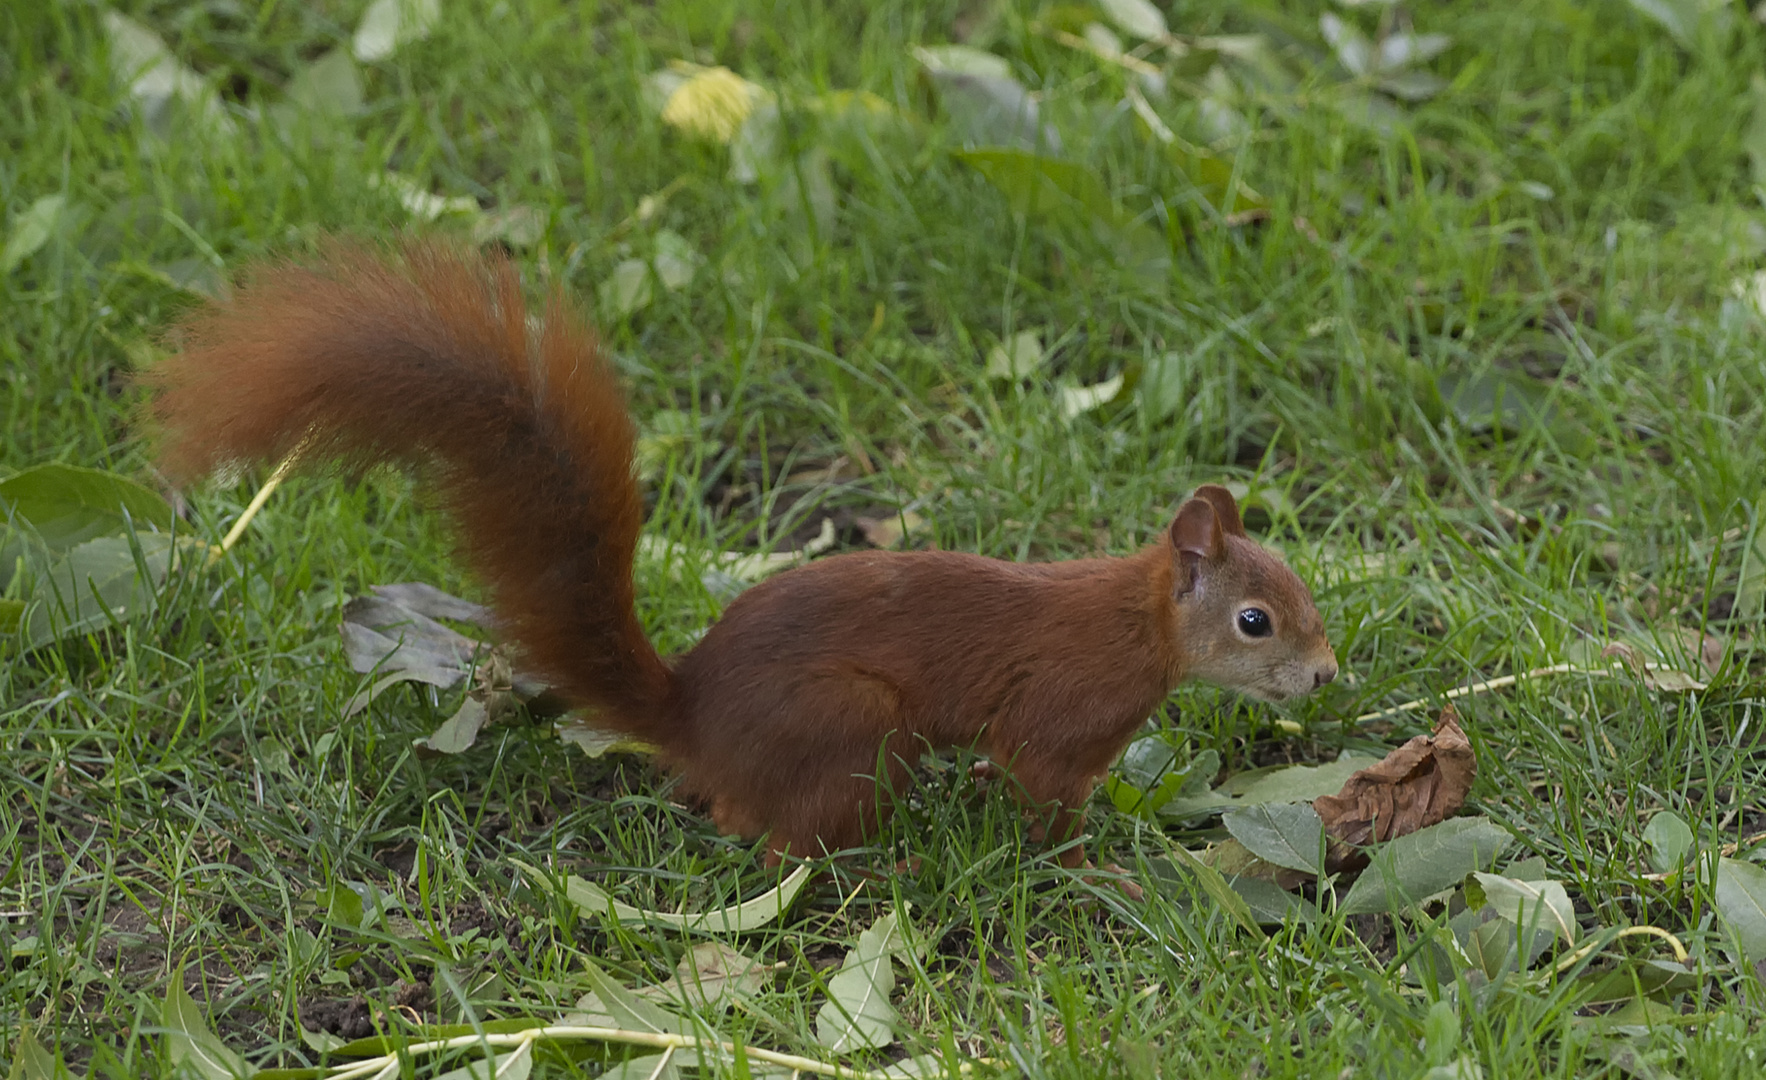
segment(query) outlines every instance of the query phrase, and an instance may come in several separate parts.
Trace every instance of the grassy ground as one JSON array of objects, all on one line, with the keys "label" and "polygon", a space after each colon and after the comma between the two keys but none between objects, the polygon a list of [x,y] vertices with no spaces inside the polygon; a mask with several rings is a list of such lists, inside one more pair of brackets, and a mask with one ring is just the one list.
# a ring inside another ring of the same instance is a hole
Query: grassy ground
[{"label": "grassy ground", "polygon": [[[756,1005],[714,1022],[725,1035],[810,1054],[819,971],[883,910],[907,901],[926,952],[897,990],[903,1047],[989,1057],[1037,1075],[1411,1076],[1462,1056],[1490,1076],[1755,1075],[1761,986],[1730,954],[1706,884],[1649,877],[1642,826],[1664,808],[1746,859],[1762,822],[1758,665],[1761,581],[1743,566],[1766,481],[1762,318],[1744,288],[1766,253],[1757,177],[1766,160],[1750,79],[1766,57],[1759,26],[1736,4],[1672,33],[1618,0],[1331,9],[1360,30],[1450,34],[1430,97],[1374,99],[1324,42],[1315,5],[1194,0],[1166,11],[1179,35],[1262,34],[1263,58],[1140,49],[1167,86],[1073,46],[1093,12],[988,3],[559,4],[443,0],[433,33],[345,76],[312,63],[350,40],[362,3],[128,3],[122,9],[221,95],[217,108],[131,99],[97,3],[9,5],[1,13],[2,210],[11,230],[42,196],[66,196],[45,240],[0,278],[0,459],[13,469],[60,460],[152,478],[129,418],[128,376],[170,314],[255,254],[299,250],[324,231],[476,230],[599,309],[650,440],[655,533],[697,548],[769,546],[834,514],[843,546],[864,543],[854,518],[911,510],[926,522],[917,542],[1016,558],[1129,550],[1152,535],[1190,486],[1230,478],[1255,493],[1251,521],[1312,580],[1349,678],[1281,713],[1204,689],[1180,690],[1165,712],[1189,755],[1218,752],[1222,771],[1384,750],[1424,728],[1422,712],[1360,727],[1340,720],[1476,679],[1587,658],[1613,637],[1667,647],[1707,630],[1729,657],[1703,694],[1663,694],[1631,678],[1549,677],[1459,702],[1482,772],[1472,801],[1568,887],[1584,926],[1654,923],[1685,938],[1700,973],[1673,1020],[1605,1021],[1548,973],[1422,985],[1388,920],[1327,917],[1255,943],[1180,878],[1139,906],[1087,892],[1026,842],[1007,802],[937,772],[870,859],[923,856],[921,872],[844,893],[829,883],[742,949],[786,967]],[[498,727],[458,758],[411,753],[454,702],[401,688],[347,723],[339,712],[358,687],[334,631],[343,601],[374,583],[415,580],[471,591],[405,480],[376,473],[359,486],[306,478],[283,488],[226,561],[182,581],[145,620],[6,660],[0,678],[0,932],[14,958],[0,974],[0,1035],[30,1027],[93,1076],[171,1075],[158,1005],[176,966],[227,1044],[266,1066],[316,1062],[296,1019],[556,1016],[584,993],[584,956],[642,984],[672,971],[680,940],[580,921],[516,863],[586,872],[634,904],[707,907],[770,883],[752,849],[716,838],[640,759],[591,760],[532,726]],[[960,158],[964,98],[926,76],[911,47],[961,41],[998,55],[1114,201],[1016,213],[1002,189]],[[731,176],[731,150],[668,126],[643,94],[651,73],[678,59],[728,66],[772,92],[781,120],[752,183]],[[645,563],[643,613],[662,649],[683,649],[717,610],[706,588]],[[316,890],[374,888],[410,920],[357,932],[316,918]],[[601,283],[660,251],[697,272],[635,311]],[[1126,865],[1163,855],[1167,841],[1098,801],[1092,835]],[[189,493],[192,528],[218,536],[255,489],[250,482]],[[1044,349],[1025,379],[989,377],[989,353],[1029,330]],[[416,223],[386,171],[465,206]],[[1124,103],[1136,93],[1179,140],[1214,156],[1172,150]],[[1121,377],[1112,400],[1080,410],[1073,391]],[[869,121],[839,110],[846,89],[877,95]],[[1171,834],[1194,847],[1219,831],[1205,821]],[[598,1063],[557,1061],[547,1075],[593,1075]]]}]

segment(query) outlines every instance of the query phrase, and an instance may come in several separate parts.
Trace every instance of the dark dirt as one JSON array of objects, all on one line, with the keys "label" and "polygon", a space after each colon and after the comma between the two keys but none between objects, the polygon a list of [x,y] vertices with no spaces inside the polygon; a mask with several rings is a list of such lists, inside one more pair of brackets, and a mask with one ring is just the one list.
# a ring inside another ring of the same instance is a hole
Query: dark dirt
[{"label": "dark dirt", "polygon": [[372,1010],[366,998],[358,995],[348,999],[305,998],[298,1001],[297,1012],[302,1026],[309,1030],[333,1035],[348,1040],[368,1037],[376,1034]]}]

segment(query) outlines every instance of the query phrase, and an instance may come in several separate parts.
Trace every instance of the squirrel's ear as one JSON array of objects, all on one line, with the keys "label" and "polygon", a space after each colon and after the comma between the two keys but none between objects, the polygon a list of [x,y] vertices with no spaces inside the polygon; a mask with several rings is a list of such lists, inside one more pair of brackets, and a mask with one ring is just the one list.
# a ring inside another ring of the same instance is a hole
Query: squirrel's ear
[{"label": "squirrel's ear", "polygon": [[1209,484],[1198,487],[1192,498],[1206,500],[1213,508],[1222,530],[1226,535],[1245,537],[1246,533],[1241,520],[1236,502],[1230,491],[1222,486]]},{"label": "squirrel's ear", "polygon": [[1202,498],[1191,498],[1182,505],[1167,532],[1176,557],[1176,579],[1173,592],[1175,599],[1188,594],[1196,587],[1201,562],[1215,559],[1222,551],[1225,544],[1218,515],[1210,502]]},{"label": "squirrel's ear", "polygon": [[1204,499],[1191,498],[1181,506],[1168,531],[1169,539],[1176,554],[1186,562],[1217,558],[1224,546],[1221,525],[1213,505]]}]

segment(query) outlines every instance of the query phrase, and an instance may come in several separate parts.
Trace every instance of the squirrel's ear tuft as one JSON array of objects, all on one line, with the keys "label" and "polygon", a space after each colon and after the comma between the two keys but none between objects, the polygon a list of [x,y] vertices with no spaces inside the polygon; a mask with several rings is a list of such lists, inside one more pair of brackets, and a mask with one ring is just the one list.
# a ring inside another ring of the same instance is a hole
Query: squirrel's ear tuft
[{"label": "squirrel's ear tuft", "polygon": [[1209,484],[1198,487],[1192,498],[1206,500],[1213,508],[1222,530],[1227,535],[1242,537],[1246,536],[1235,499],[1229,490],[1222,486]]},{"label": "squirrel's ear tuft", "polygon": [[1191,498],[1183,504],[1168,530],[1170,541],[1175,551],[1185,562],[1212,559],[1219,555],[1224,545],[1221,522],[1213,504],[1205,498]]}]

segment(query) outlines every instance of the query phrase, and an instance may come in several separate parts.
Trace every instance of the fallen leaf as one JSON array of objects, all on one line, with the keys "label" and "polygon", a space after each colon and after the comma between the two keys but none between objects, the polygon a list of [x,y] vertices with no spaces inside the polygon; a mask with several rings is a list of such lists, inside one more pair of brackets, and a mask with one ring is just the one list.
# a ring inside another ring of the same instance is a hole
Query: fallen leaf
[{"label": "fallen leaf", "polygon": [[428,36],[440,17],[440,0],[374,0],[365,11],[352,39],[352,51],[356,59],[363,62],[375,62],[389,58],[403,45],[422,40]]},{"label": "fallen leaf", "polygon": [[591,758],[598,758],[610,753],[626,753],[642,755],[654,755],[658,748],[651,744],[617,733],[594,727],[579,720],[559,722],[555,728],[556,733],[563,742],[575,745]]},{"label": "fallen leaf", "polygon": [[1059,131],[1040,120],[1039,99],[1012,74],[1010,64],[1002,57],[963,45],[916,47],[913,52],[927,78],[936,90],[941,108],[964,142],[971,145],[1061,152]]},{"label": "fallen leaf", "polygon": [[547,213],[536,207],[520,204],[496,208],[487,212],[473,223],[471,231],[473,242],[481,245],[494,241],[503,241],[512,247],[525,249],[535,246],[544,236],[547,225]]},{"label": "fallen leaf", "polygon": [[375,594],[409,611],[435,619],[450,619],[473,624],[490,630],[494,625],[494,618],[489,608],[453,596],[429,584],[416,582],[388,585],[378,585],[370,587]]},{"label": "fallen leaf", "polygon": [[1302,803],[1258,804],[1224,815],[1223,823],[1234,838],[1260,859],[1288,869],[1317,874],[1321,833],[1321,818],[1312,808]]},{"label": "fallen leaf", "polygon": [[1707,684],[1688,673],[1665,665],[1646,661],[1638,648],[1625,642],[1613,642],[1602,650],[1602,657],[1617,659],[1636,673],[1649,689],[1670,692],[1693,692],[1705,690]]},{"label": "fallen leaf", "polygon": [[690,136],[727,145],[733,141],[756,108],[770,99],[769,91],[723,66],[706,67],[676,60],[669,68],[652,75],[652,98],[661,100],[659,115],[664,122]]},{"label": "fallen leaf", "polygon": [[1064,420],[1071,420],[1080,415],[1115,400],[1124,385],[1125,375],[1119,374],[1094,385],[1075,387],[1060,387],[1059,392],[1059,412]]},{"label": "fallen leaf", "polygon": [[[744,933],[772,923],[789,907],[810,877],[809,866],[799,866],[777,886],[755,897],[727,907],[701,913],[668,913],[635,908],[614,899],[598,887],[575,875],[566,878],[566,897],[585,914],[624,923],[654,924],[694,932]],[[538,878],[545,875],[528,867]]]},{"label": "fallen leaf", "polygon": [[911,511],[904,511],[887,517],[873,517],[861,516],[855,517],[854,522],[859,531],[869,543],[878,548],[889,549],[899,547],[905,539],[917,531],[924,523],[924,518]]},{"label": "fallen leaf", "polygon": [[1194,876],[1201,889],[1254,939],[1262,940],[1268,938],[1245,897],[1233,889],[1222,872],[1194,853],[1178,844],[1172,844],[1170,848],[1173,863],[1182,866]]},{"label": "fallen leaf", "polygon": [[1664,810],[1653,815],[1643,832],[1643,838],[1649,846],[1648,860],[1654,872],[1667,874],[1677,873],[1683,865],[1686,857],[1694,846],[1695,838],[1690,826],[1676,812]]},{"label": "fallen leaf", "polygon": [[420,753],[459,754],[470,748],[483,728],[502,720],[517,709],[519,701],[513,687],[511,665],[498,648],[491,648],[473,671],[473,685],[458,710],[431,735],[414,739],[413,746]]},{"label": "fallen leaf", "polygon": [[[1195,789],[1187,784],[1161,805],[1160,812],[1165,817],[1179,819],[1214,813],[1228,808],[1274,802],[1308,802],[1320,796],[1337,793],[1352,774],[1375,763],[1377,759],[1345,752],[1337,761],[1314,766],[1301,765],[1279,766],[1237,773],[1213,790]],[[1203,783],[1219,769],[1217,756],[1201,776]]]},{"label": "fallen leaf", "polygon": [[1265,882],[1284,890],[1296,889],[1315,879],[1316,874],[1309,870],[1294,869],[1260,857],[1238,839],[1231,838],[1213,845],[1201,854],[1200,860],[1215,869],[1236,888],[1238,883],[1249,881]]},{"label": "fallen leaf", "polygon": [[286,91],[289,101],[301,111],[321,115],[333,120],[361,112],[364,99],[361,75],[349,52],[340,48],[331,50],[295,73],[290,80]]},{"label": "fallen leaf", "polygon": [[70,1074],[58,1053],[53,1055],[36,1039],[29,1027],[25,1027],[20,1030],[13,1048],[13,1064],[9,1076],[10,1080],[57,1080]]},{"label": "fallen leaf", "polygon": [[860,936],[856,946],[847,953],[841,968],[827,983],[828,999],[816,1016],[816,1040],[836,1052],[887,1046],[896,1040],[894,1027],[899,1017],[889,999],[895,984],[892,956],[911,948],[897,911],[882,917]]},{"label": "fallen leaf", "polygon": [[247,1074],[248,1070],[243,1060],[223,1044],[208,1023],[200,1007],[185,990],[182,967],[173,972],[161,1009],[161,1027],[166,1033],[166,1053],[174,1067],[181,1065],[208,1080],[226,1080]]},{"label": "fallen leaf", "polygon": [[987,358],[986,373],[990,378],[1023,379],[1036,371],[1043,361],[1044,352],[1038,332],[1033,330],[1019,331],[1008,341],[1003,341],[991,349]]},{"label": "fallen leaf", "polygon": [[175,99],[191,111],[201,127],[213,133],[230,134],[237,129],[215,92],[197,72],[178,59],[156,32],[112,9],[104,12],[104,24],[113,75],[127,87],[129,93],[140,106],[143,117],[152,128],[169,134],[167,106]]},{"label": "fallen leaf", "polygon": [[1472,878],[1478,887],[1475,891],[1467,882],[1467,898],[1473,907],[1482,907],[1486,902],[1503,919],[1528,930],[1545,929],[1562,938],[1569,944],[1574,944],[1579,932],[1573,905],[1562,883],[1554,881],[1523,881],[1499,875],[1473,871]]},{"label": "fallen leaf", "polygon": [[39,197],[23,212],[15,216],[4,246],[0,251],[0,274],[8,274],[27,258],[45,245],[58,228],[66,205],[66,197],[59,193]]},{"label": "fallen leaf", "polygon": [[1337,906],[1341,914],[1357,914],[1389,911],[1396,901],[1416,902],[1446,889],[1463,880],[1468,873],[1487,868],[1514,838],[1509,832],[1483,816],[1450,819],[1409,834],[1398,836],[1374,852],[1371,869],[1361,874]]},{"label": "fallen leaf", "polygon": [[1157,41],[1169,36],[1168,26],[1164,16],[1149,0],[1100,0],[1100,5],[1108,17],[1123,31],[1140,38]]},{"label": "fallen leaf", "polygon": [[1715,905],[1734,942],[1748,962],[1756,963],[1766,959],[1766,869],[1754,863],[1732,858],[1722,858],[1719,863],[1714,889]]},{"label": "fallen leaf", "polygon": [[1450,706],[1444,709],[1432,735],[1414,737],[1377,764],[1353,774],[1337,794],[1319,797],[1312,803],[1332,839],[1327,869],[1345,869],[1361,861],[1360,853],[1353,850],[1374,840],[1385,841],[1440,823],[1462,807],[1476,776],[1476,756],[1458,723],[1456,711]]},{"label": "fallen leaf", "polygon": [[408,213],[422,221],[435,221],[444,214],[460,214],[475,215],[481,212],[477,200],[469,196],[446,197],[432,193],[411,179],[389,170],[369,177],[367,183],[369,190],[384,189],[391,193]]},{"label": "fallen leaf", "polygon": [[1313,903],[1276,883],[1252,876],[1237,876],[1229,882],[1231,888],[1243,898],[1252,915],[1260,924],[1277,926],[1286,925],[1296,921],[1310,923],[1320,918],[1318,908]]},{"label": "fallen leaf", "polygon": [[663,983],[636,992],[643,996],[722,1012],[732,1008],[738,999],[750,997],[764,986],[773,970],[771,966],[752,959],[723,942],[707,941],[694,945],[678,963],[675,976]]}]

